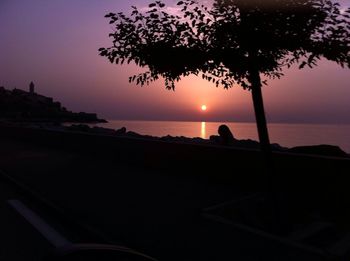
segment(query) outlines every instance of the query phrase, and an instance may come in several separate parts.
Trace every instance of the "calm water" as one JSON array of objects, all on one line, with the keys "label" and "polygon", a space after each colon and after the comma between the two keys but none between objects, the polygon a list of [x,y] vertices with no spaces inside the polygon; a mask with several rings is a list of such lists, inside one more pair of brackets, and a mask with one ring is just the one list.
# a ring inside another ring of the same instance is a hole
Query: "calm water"
[{"label": "calm water", "polygon": [[[268,125],[270,133],[271,142],[278,143],[283,146],[290,147],[302,145],[309,145],[326,144],[337,145],[350,154],[350,125],[327,125],[305,124],[274,124],[272,123]],[[122,127],[126,127],[128,131],[133,131],[144,135],[161,136],[169,135],[174,136],[199,137],[207,139],[211,135],[217,135],[217,129],[224,122],[187,122],[165,121],[121,121],[111,120],[107,123],[99,124],[96,125],[103,127],[117,129]],[[253,139],[257,141],[258,137],[255,123],[224,123],[227,124],[236,138],[241,139]]]}]

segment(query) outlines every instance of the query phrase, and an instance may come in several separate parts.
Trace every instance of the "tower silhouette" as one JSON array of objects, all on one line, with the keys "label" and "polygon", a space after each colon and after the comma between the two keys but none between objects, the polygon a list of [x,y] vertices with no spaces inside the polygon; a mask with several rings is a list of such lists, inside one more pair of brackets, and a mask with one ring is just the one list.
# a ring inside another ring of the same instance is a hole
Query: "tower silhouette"
[{"label": "tower silhouette", "polygon": [[35,92],[35,86],[33,82],[31,81],[29,85],[29,92],[32,94],[36,93]]}]

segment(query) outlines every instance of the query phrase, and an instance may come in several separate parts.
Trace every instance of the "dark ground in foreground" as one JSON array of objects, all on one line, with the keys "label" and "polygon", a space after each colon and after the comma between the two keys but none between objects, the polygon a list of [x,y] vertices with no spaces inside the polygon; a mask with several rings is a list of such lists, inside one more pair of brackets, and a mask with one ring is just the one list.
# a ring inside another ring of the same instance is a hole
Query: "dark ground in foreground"
[{"label": "dark ground in foreground", "polygon": [[[0,169],[24,183],[44,197],[65,209],[69,214],[105,235],[112,241],[141,251],[160,260],[241,260],[297,260],[322,260],[312,254],[270,241],[266,241],[238,230],[205,219],[202,215],[202,209],[258,191],[259,181],[251,181],[251,186],[243,185],[237,181],[218,178],[222,174],[213,172],[206,173],[205,168],[195,169],[184,166],[165,166],[157,163],[157,159],[151,164],[137,164],[137,161],[127,161],[95,151],[84,152],[44,146],[34,146],[29,142],[22,142],[2,138],[0,150]],[[226,172],[243,175],[242,170],[248,172],[261,172],[261,166],[254,163],[243,168],[235,168],[233,164]],[[6,216],[3,201],[10,196],[4,191],[1,196],[2,215]],[[18,226],[16,236],[22,239],[22,232]],[[42,238],[30,242],[42,244]],[[4,233],[1,240],[5,240],[8,234]],[[7,218],[2,223],[7,222],[15,219]],[[203,161],[204,166],[209,162]]]}]

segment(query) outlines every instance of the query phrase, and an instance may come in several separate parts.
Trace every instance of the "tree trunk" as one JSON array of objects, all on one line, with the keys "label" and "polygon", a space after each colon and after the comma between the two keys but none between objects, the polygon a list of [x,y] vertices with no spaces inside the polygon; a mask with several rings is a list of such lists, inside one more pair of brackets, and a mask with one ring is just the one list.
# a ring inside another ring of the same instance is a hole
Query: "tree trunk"
[{"label": "tree trunk", "polygon": [[262,94],[261,87],[262,87],[261,80],[258,70],[252,70],[250,76],[252,91],[252,95],[254,107],[257,126],[261,150],[265,156],[266,163],[269,165],[271,164],[271,149],[270,142],[267,125],[264,107]]},{"label": "tree trunk", "polygon": [[283,196],[279,190],[277,179],[272,157],[272,153],[264,107],[261,87],[262,87],[260,75],[258,70],[251,70],[250,75],[250,79],[252,95],[254,106],[256,121],[258,132],[261,151],[264,159],[265,171],[264,179],[265,179],[263,191],[267,199],[267,212],[271,217],[270,229],[276,233],[285,233],[287,219],[283,205]]},{"label": "tree trunk", "polygon": [[267,192],[269,198],[273,200],[273,196],[275,188],[274,172],[274,168],[272,160],[272,154],[265,113],[262,92],[261,87],[262,87],[260,75],[258,70],[253,69],[250,73],[250,77],[251,89],[253,101],[254,108],[259,139],[261,152],[264,159],[265,171],[265,184]]}]

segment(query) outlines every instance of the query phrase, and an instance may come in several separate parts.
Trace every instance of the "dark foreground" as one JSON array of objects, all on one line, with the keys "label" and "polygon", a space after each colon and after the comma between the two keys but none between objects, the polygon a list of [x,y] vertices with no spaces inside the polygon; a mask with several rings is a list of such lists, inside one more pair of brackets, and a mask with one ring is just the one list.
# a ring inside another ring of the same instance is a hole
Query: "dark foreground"
[{"label": "dark foreground", "polygon": [[[298,227],[307,229],[315,220],[333,225],[335,233],[316,235],[320,240],[291,240],[290,234],[270,236],[266,233],[255,233],[258,229],[249,232],[242,226],[236,226],[230,211],[223,211],[225,220],[208,218],[206,209],[265,190],[266,181],[259,152],[253,151],[149,141],[134,139],[119,139],[92,135],[72,134],[35,130],[1,129],[0,169],[63,210],[63,214],[97,233],[96,240],[128,246],[160,260],[330,260],[335,256],[328,252],[340,239],[347,236],[350,214],[347,201],[350,197],[347,186],[350,164],[349,160],[296,155],[275,154],[276,176],[273,182],[283,194],[283,205],[288,206],[287,215],[294,225],[293,232]],[[0,249],[1,260],[37,260],[52,250],[51,246],[32,228],[7,206],[6,199],[19,198],[50,220],[65,234],[75,242],[91,242],[94,238],[74,229],[74,224],[61,222],[61,217],[50,213],[3,179],[1,184],[1,225],[6,233],[1,233],[1,242],[6,242]],[[225,208],[235,208],[229,203]],[[255,209],[249,205],[245,209]]]}]

